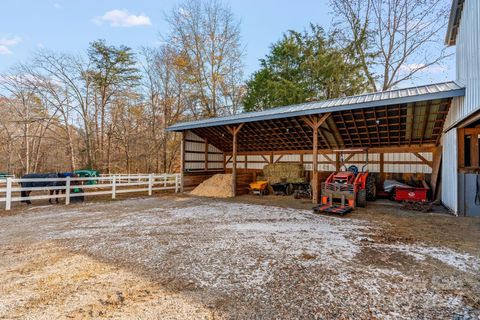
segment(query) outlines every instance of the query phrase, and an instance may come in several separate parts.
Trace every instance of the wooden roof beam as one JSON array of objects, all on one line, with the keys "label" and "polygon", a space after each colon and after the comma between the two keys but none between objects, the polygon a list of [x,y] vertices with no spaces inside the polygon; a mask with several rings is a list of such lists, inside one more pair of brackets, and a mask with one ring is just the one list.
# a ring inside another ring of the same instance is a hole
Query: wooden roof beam
[{"label": "wooden roof beam", "polygon": [[421,134],[421,137],[420,144],[422,144],[425,137],[426,131],[428,125],[430,113],[431,101],[428,101],[427,105],[425,107],[425,117]]}]

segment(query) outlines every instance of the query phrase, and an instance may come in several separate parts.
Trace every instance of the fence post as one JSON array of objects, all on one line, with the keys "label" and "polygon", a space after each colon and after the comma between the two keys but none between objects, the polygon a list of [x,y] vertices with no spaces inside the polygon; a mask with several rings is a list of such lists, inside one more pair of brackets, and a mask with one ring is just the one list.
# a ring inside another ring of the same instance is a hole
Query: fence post
[{"label": "fence post", "polygon": [[6,197],[5,210],[10,210],[11,208],[11,204],[12,186],[12,178],[10,177],[7,178],[6,189]]},{"label": "fence post", "polygon": [[177,174],[175,174],[175,193],[178,193],[179,191],[179,175]]},{"label": "fence post", "polygon": [[164,188],[168,187],[167,186],[167,176],[168,175],[164,174]]},{"label": "fence post", "polygon": [[152,195],[153,181],[153,175],[151,174],[149,174],[149,178],[148,191],[148,195],[150,196]]},{"label": "fence post", "polygon": [[115,199],[116,197],[116,177],[117,176],[113,175],[112,180],[112,199]]},{"label": "fence post", "polygon": [[65,204],[68,205],[70,204],[70,192],[71,178],[72,177],[68,176],[66,178],[66,186],[65,193],[66,197],[65,200]]}]

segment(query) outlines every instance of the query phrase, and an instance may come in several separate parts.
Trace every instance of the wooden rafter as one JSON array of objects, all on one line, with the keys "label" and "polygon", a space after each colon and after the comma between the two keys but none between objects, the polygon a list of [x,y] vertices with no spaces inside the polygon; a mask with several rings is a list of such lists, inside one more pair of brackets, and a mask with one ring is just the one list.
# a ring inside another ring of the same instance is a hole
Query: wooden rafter
[{"label": "wooden rafter", "polygon": [[414,128],[415,116],[416,103],[413,103],[411,109],[410,125],[409,128],[410,132],[409,133],[408,145],[410,146],[412,141]]},{"label": "wooden rafter", "polygon": [[[365,109],[356,109],[331,112],[331,116],[319,126],[317,146],[319,150],[362,147],[404,146],[429,145],[438,145],[441,137],[444,123],[451,103],[451,98],[437,101],[432,101],[428,117],[424,119],[430,123],[421,123],[416,127],[421,117],[415,118],[415,113],[419,111],[419,105],[412,107],[405,104],[388,106],[390,107],[381,106]],[[238,151],[247,152],[273,152],[279,150],[311,150],[313,146],[312,124],[324,116],[320,115],[303,116],[246,122],[238,136]],[[231,133],[226,125],[197,128],[190,130],[223,152],[232,152],[232,146]],[[421,137],[422,131],[425,126],[425,132]],[[413,112],[409,113],[411,109],[406,108],[414,108]]]},{"label": "wooden rafter", "polygon": [[303,127],[299,122],[297,118],[292,118],[295,123],[300,129],[305,136],[308,140],[309,142],[313,144],[313,140],[310,135],[308,135],[306,131],[305,131]]},{"label": "wooden rafter", "polygon": [[363,121],[366,128],[367,137],[369,145],[371,145],[371,142],[369,129],[367,121],[365,115],[364,109],[362,107],[361,112]]},{"label": "wooden rafter", "polygon": [[380,143],[381,139],[380,140],[379,125],[379,120],[376,113],[376,109],[375,108],[373,109],[375,124],[375,128],[377,135],[377,143]]},{"label": "wooden rafter", "polygon": [[388,113],[388,109],[389,108],[385,107],[384,111],[386,115],[385,119],[386,119],[387,124],[386,129],[387,127],[387,136],[388,144],[390,145],[391,141],[390,143],[390,128]]},{"label": "wooden rafter", "polygon": [[427,127],[429,120],[431,104],[431,101],[429,101],[426,106],[425,115],[425,117],[421,134],[420,143],[420,145],[422,145],[425,137]]},{"label": "wooden rafter", "polygon": [[430,161],[428,160],[419,153],[417,152],[412,153],[419,159],[420,159],[422,163],[427,165],[431,167],[433,166],[432,161]]},{"label": "wooden rafter", "polygon": [[342,123],[344,128],[345,128],[346,133],[350,142],[350,146],[352,146],[354,144],[347,126],[344,118],[342,114],[342,112],[339,112],[338,114]]},{"label": "wooden rafter", "polygon": [[360,143],[360,147],[363,147],[363,145],[361,137],[358,129],[357,122],[355,121],[355,117],[352,110],[350,108],[350,114],[352,118],[354,127],[359,141]]},{"label": "wooden rafter", "polygon": [[401,145],[401,140],[402,136],[401,131],[402,124],[401,111],[401,107],[402,106],[398,105],[398,123],[399,127],[398,140],[398,145]]},{"label": "wooden rafter", "polygon": [[337,138],[337,135],[341,137],[338,131],[338,129],[334,123],[334,126],[336,127],[332,128],[332,126],[330,124],[331,121],[326,120],[328,121],[325,122],[328,128],[331,132],[331,134],[335,142],[336,147],[339,148],[340,148],[340,144]]}]

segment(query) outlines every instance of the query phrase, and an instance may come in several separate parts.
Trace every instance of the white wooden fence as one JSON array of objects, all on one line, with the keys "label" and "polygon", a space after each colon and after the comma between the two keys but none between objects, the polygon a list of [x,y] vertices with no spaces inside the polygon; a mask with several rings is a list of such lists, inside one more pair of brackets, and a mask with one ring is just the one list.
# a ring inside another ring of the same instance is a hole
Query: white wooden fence
[{"label": "white wooden fence", "polygon": [[[36,178],[23,179],[10,177],[0,182],[0,202],[5,202],[5,210],[10,210],[12,202],[28,200],[53,199],[65,198],[65,204],[70,204],[70,200],[75,197],[86,196],[111,195],[112,199],[115,199],[117,194],[135,192],[147,192],[148,195],[152,195],[153,191],[162,191],[171,190],[179,193],[181,186],[181,174],[138,174],[136,175],[116,175],[96,177]],[[32,187],[22,187],[21,182],[52,182],[52,186]],[[32,191],[31,195],[27,197],[21,197],[21,191]],[[71,189],[82,188],[82,192],[73,193]],[[53,194],[49,191],[60,191]],[[95,182],[88,184],[90,180]],[[45,193],[39,195],[37,192]],[[33,192],[37,193],[36,196]]]}]

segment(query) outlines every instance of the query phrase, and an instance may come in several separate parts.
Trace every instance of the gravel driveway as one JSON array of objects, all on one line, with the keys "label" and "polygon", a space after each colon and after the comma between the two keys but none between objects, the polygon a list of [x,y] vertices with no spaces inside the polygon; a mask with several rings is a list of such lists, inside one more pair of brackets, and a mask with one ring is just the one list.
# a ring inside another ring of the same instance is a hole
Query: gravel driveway
[{"label": "gravel driveway", "polygon": [[372,318],[395,319],[480,319],[480,259],[479,254],[388,236],[385,222],[367,220],[316,215],[304,210],[182,196],[162,196],[154,198],[142,198],[69,206],[57,205],[24,209],[12,215],[0,217],[0,318],[15,318],[50,319],[54,318],[171,319],[305,319]]}]

